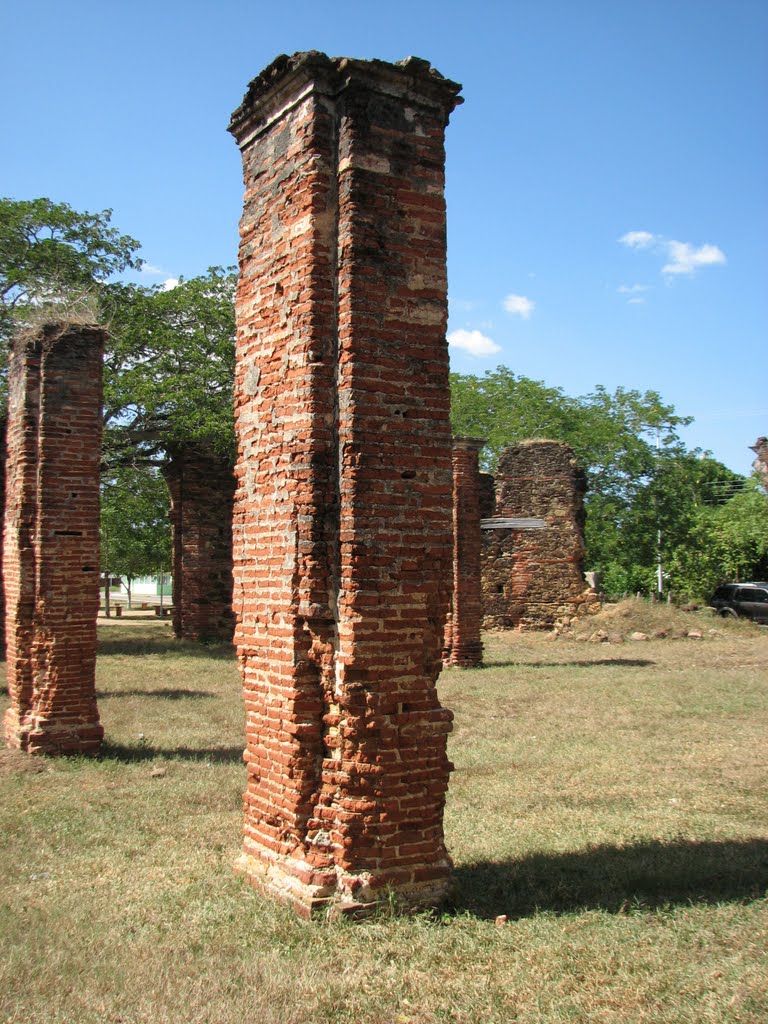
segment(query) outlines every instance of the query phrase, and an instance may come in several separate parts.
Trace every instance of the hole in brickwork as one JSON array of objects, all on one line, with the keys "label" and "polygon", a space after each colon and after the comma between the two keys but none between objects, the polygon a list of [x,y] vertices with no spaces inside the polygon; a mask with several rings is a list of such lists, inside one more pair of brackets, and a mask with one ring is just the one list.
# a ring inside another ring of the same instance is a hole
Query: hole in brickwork
[{"label": "hole in brickwork", "polygon": [[96,567],[92,566],[83,566],[81,571],[84,572],[90,572],[88,573],[97,572]]},{"label": "hole in brickwork", "polygon": [[401,473],[401,479],[414,479],[416,476],[416,472],[412,470],[408,470]]},{"label": "hole in brickwork", "polygon": [[55,530],[54,533],[55,536],[63,536],[80,537],[83,535],[82,531],[72,530]]},{"label": "hole in brickwork", "polygon": [[503,594],[504,592],[504,588],[503,584],[499,584],[496,588],[496,592],[499,594]]}]

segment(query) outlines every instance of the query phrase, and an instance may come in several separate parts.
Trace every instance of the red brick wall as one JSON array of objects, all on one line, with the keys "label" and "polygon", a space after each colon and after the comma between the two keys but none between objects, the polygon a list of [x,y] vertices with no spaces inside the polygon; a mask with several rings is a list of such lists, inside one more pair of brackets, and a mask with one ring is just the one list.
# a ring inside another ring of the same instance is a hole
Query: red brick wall
[{"label": "red brick wall", "polygon": [[453,527],[454,547],[453,570],[453,591],[451,611],[446,624],[446,636],[443,663],[455,667],[476,667],[482,664],[483,649],[481,635],[483,612],[482,604],[481,561],[482,540],[480,523],[481,517],[482,488],[478,458],[484,441],[470,438],[453,438]]},{"label": "red brick wall", "polygon": [[11,706],[4,719],[8,745],[37,753],[96,752],[102,737],[95,697],[96,620],[99,598],[99,474],[101,427],[101,369],[104,335],[99,327],[50,324],[35,332],[25,332],[15,338],[10,355],[5,528],[3,567],[6,601],[7,674]]},{"label": "red brick wall", "polygon": [[499,460],[495,476],[497,516],[544,518],[547,528],[540,530],[484,530],[482,569],[483,582],[484,623],[487,628],[549,629],[569,622],[571,618],[597,605],[596,595],[587,587],[583,574],[584,541],[583,537],[585,478],[568,444],[546,440],[528,440],[504,450]]},{"label": "red brick wall", "polygon": [[199,641],[232,641],[234,627],[234,615],[232,609],[232,512],[235,481],[230,459],[211,450],[195,445],[169,447],[169,461],[162,469],[171,497],[173,604],[173,626],[176,637]]},{"label": "red brick wall", "polygon": [[279,59],[253,82],[230,127],[242,149],[246,192],[241,231],[235,412],[239,447],[234,522],[236,641],[242,670],[247,719],[244,870],[256,884],[290,901],[303,915],[327,904],[343,910],[370,907],[390,885],[405,906],[439,903],[451,870],[443,839],[442,818],[449,771],[445,743],[452,715],[441,707],[436,694],[451,566],[451,471],[447,350],[443,133],[459,89],[418,60],[403,66],[334,59],[313,52]]}]

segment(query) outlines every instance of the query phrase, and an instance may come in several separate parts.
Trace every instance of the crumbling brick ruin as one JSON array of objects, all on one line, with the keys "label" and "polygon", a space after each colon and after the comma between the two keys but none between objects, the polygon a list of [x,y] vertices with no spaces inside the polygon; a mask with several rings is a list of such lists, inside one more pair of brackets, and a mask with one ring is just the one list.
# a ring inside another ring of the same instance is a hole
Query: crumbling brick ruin
[{"label": "crumbling brick ruin", "polygon": [[11,705],[4,718],[8,745],[37,753],[97,752],[103,735],[95,695],[96,623],[99,600],[99,481],[103,331],[95,326],[48,324],[36,331],[27,331],[15,337],[10,356],[7,440],[7,478],[3,564],[6,604],[7,677]]},{"label": "crumbling brick ruin", "polygon": [[234,520],[236,639],[246,700],[248,773],[242,869],[254,884],[290,902],[302,916],[322,907],[358,913],[380,901],[389,886],[403,907],[439,904],[451,873],[441,825],[449,773],[445,744],[453,715],[439,705],[436,688],[451,579],[452,539],[443,133],[460,88],[414,57],[396,65],[335,58],[312,52],[279,58],[252,82],[229,127],[242,150],[246,194],[241,227],[235,410],[239,449]]},{"label": "crumbling brick ruin", "polygon": [[482,547],[481,524],[481,476],[479,472],[479,453],[485,441],[463,437],[453,439],[453,528],[454,546],[453,569],[453,593],[450,613],[446,621],[443,661],[446,666],[470,668],[481,666],[483,649],[481,636],[482,620],[481,551]]},{"label": "crumbling brick ruin", "polygon": [[495,476],[496,516],[543,519],[542,529],[487,529],[483,531],[482,581],[485,628],[550,629],[568,623],[573,617],[599,607],[597,595],[586,585],[583,572],[585,476],[577,464],[571,448],[562,442],[534,439],[506,448],[500,458]]},{"label": "crumbling brick ruin", "polygon": [[[3,415],[0,419],[0,501],[2,505],[0,512],[0,522],[4,522],[6,465],[6,448],[7,416]],[[5,601],[2,570],[3,530],[0,528],[0,644],[4,656],[5,650]]]},{"label": "crumbling brick ruin", "polygon": [[169,446],[169,461],[161,468],[169,490],[171,502],[170,517],[172,533],[173,628],[175,636],[198,641],[232,641],[234,628],[234,615],[232,609],[232,515],[235,480],[230,458],[200,445]]},{"label": "crumbling brick ruin", "polygon": [[752,449],[756,454],[756,458],[753,463],[753,467],[762,478],[763,485],[768,491],[768,438],[764,437],[759,437]]}]

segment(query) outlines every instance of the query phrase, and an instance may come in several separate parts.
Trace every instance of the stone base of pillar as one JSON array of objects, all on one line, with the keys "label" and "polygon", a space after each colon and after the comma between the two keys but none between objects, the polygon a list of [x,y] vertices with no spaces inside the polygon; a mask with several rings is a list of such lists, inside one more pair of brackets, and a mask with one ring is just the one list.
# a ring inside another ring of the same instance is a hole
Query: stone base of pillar
[{"label": "stone base of pillar", "polygon": [[240,874],[259,892],[289,906],[299,916],[307,920],[320,916],[361,918],[374,915],[386,907],[394,906],[399,914],[441,909],[448,897],[452,882],[452,863],[447,859],[439,865],[394,871],[385,869],[378,878],[372,873],[348,874],[336,869],[318,869],[295,857],[283,856],[259,848],[255,853],[244,851],[235,864],[235,871]]},{"label": "stone base of pillar", "polygon": [[6,743],[9,748],[24,751],[31,754],[74,754],[89,755],[98,753],[103,739],[104,731],[103,726],[97,721],[74,720],[70,723],[57,719],[49,722],[44,719],[36,718],[20,721],[14,709],[7,709],[4,719],[4,728]]},{"label": "stone base of pillar", "polygon": [[449,668],[478,668],[483,666],[483,647],[482,642],[463,645],[454,646],[451,650],[449,655],[444,662],[444,667]]}]

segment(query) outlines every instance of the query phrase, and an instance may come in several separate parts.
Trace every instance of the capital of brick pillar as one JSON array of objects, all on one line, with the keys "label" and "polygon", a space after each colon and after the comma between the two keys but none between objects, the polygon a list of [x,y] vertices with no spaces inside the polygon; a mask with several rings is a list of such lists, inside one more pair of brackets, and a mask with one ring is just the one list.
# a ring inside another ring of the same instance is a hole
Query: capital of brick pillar
[{"label": "capital of brick pillar", "polygon": [[452,457],[453,463],[453,590],[452,607],[446,625],[443,659],[446,666],[466,668],[478,667],[482,664],[483,650],[481,634],[483,615],[481,569],[482,539],[481,526],[481,481],[479,469],[479,453],[485,443],[483,439],[456,437],[453,441]]},{"label": "capital of brick pillar", "polygon": [[98,750],[103,734],[95,698],[96,622],[99,599],[99,486],[102,374],[104,332],[100,327],[54,323],[18,334],[12,344],[9,365],[5,527],[3,569],[6,603],[6,651],[8,687],[11,704],[4,721],[7,745],[34,753],[91,753]]},{"label": "capital of brick pillar", "polygon": [[235,409],[238,446],[233,544],[236,639],[246,702],[248,778],[241,868],[254,885],[293,904],[297,911],[365,912],[393,892],[402,908],[435,906],[443,899],[452,869],[443,836],[443,815],[449,772],[445,746],[453,715],[439,704],[436,687],[450,587],[452,551],[444,161],[444,130],[461,88],[414,57],[398,65],[333,58],[313,52],[278,58],[251,85],[230,126],[244,157],[245,204],[240,230]]}]

